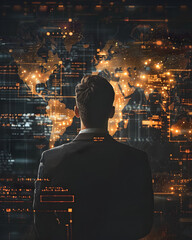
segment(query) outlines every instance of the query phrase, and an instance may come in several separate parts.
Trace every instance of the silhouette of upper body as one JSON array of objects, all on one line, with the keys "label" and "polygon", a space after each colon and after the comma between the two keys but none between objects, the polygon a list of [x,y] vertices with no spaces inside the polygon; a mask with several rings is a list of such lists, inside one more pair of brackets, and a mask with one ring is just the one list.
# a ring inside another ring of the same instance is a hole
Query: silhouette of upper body
[{"label": "silhouette of upper body", "polygon": [[[132,147],[125,143],[122,143],[114,139],[108,132],[107,127],[86,127],[81,121],[81,131],[72,141],[42,152],[37,178],[40,179],[44,178],[49,180],[49,186],[58,186],[69,189],[70,193],[74,195],[74,201],[72,209],[72,221],[70,225],[72,228],[72,240],[134,240],[139,239],[145,236],[150,232],[153,221],[153,196],[151,172],[147,154],[145,152]],[[35,181],[34,204],[34,221],[38,238],[41,240],[53,240],[67,239],[67,230],[64,218],[64,214],[58,211],[49,211],[48,206],[41,202],[42,189],[47,185],[42,181]],[[67,203],[63,203],[63,208],[68,207]],[[78,116],[77,107],[76,110],[76,116]],[[55,203],[55,210],[57,207],[57,203]]]}]

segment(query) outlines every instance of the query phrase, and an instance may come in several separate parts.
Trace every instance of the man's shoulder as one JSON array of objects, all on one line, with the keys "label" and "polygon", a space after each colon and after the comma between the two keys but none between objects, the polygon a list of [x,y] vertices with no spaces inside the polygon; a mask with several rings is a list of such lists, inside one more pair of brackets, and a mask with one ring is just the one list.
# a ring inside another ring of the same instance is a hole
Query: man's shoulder
[{"label": "man's shoulder", "polygon": [[[136,156],[142,155],[140,156],[147,155],[145,151],[139,149],[132,146],[127,143],[125,143],[118,141],[114,139],[112,140],[115,140],[111,143],[113,143],[113,146],[111,146],[114,150],[124,152],[129,152],[129,154],[134,155],[138,155]],[[79,146],[80,147],[79,141],[78,144],[74,144],[76,143],[72,141],[71,142],[65,143],[63,144],[52,148],[44,151],[43,154],[46,157],[52,157],[62,153],[65,152],[72,150],[78,146]],[[77,146],[73,146],[76,145],[78,145]]]},{"label": "man's shoulder", "polygon": [[116,141],[116,144],[118,147],[119,148],[123,151],[127,152],[132,155],[137,156],[145,156],[148,154],[144,151],[139,149],[132,146],[127,143]]},{"label": "man's shoulder", "polygon": [[64,147],[64,146],[70,144],[68,143],[64,143],[64,144],[51,148],[43,151],[43,153],[42,153],[44,156],[45,157],[52,155],[54,155],[60,153],[61,151]]},{"label": "man's shoulder", "polygon": [[123,161],[123,166],[128,167],[132,167],[137,169],[140,168],[146,168],[146,166],[149,166],[148,154],[144,151],[136,148],[126,143],[120,142],[116,143],[117,147],[114,151],[120,152],[119,153],[119,161],[120,159],[122,163]]},{"label": "man's shoulder", "polygon": [[[141,150],[129,145],[130,144],[124,143],[116,140],[112,142],[111,142],[107,148],[105,144],[105,148],[102,147],[102,151],[106,151],[106,155],[107,154],[114,157],[118,155],[120,159],[121,158],[127,161],[130,159],[131,160],[138,163],[141,161],[145,161],[146,158],[147,160],[147,154],[145,151]],[[43,155],[43,158],[47,165],[51,167],[57,166],[59,162],[63,159],[67,159],[68,156],[76,152],[80,148],[83,146],[84,149],[86,149],[84,145],[86,145],[86,143],[82,141],[81,145],[80,142],[75,142],[71,141],[44,151],[42,155]],[[110,147],[110,152],[109,150]]]},{"label": "man's shoulder", "polygon": [[64,158],[68,151],[66,151],[67,147],[69,146],[71,142],[67,143],[65,143],[61,145],[48,149],[44,151],[43,151],[42,155],[41,159],[42,158],[44,164],[48,166],[46,167],[53,167],[57,165],[61,160],[63,158]]}]

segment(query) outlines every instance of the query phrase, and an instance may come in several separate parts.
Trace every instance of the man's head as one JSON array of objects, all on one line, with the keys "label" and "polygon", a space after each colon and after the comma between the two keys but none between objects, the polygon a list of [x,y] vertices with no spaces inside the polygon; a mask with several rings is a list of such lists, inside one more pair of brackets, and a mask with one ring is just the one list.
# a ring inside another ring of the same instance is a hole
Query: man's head
[{"label": "man's head", "polygon": [[96,75],[87,75],[82,78],[81,82],[77,85],[75,89],[76,97],[76,105],[74,109],[77,117],[80,117],[85,127],[90,128],[90,127],[97,128],[102,128],[106,126],[108,119],[113,117],[115,109],[113,104],[115,93],[111,84],[104,78],[100,76]]}]

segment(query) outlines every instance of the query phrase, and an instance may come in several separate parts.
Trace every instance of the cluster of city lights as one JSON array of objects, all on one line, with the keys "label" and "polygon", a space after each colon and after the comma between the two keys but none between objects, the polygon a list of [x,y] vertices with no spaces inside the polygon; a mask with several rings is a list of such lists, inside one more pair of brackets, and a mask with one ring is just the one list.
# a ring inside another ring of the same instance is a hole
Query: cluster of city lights
[{"label": "cluster of city lights", "polygon": [[[174,76],[170,71],[164,71],[164,67],[162,61],[156,62],[154,63],[151,58],[147,59],[143,62],[145,67],[149,67],[152,69],[156,70],[156,74],[142,73],[138,74],[137,72],[134,76],[130,77],[129,73],[127,70],[127,64],[122,67],[117,68],[118,64],[115,63],[119,61],[106,60],[107,53],[107,49],[104,49],[97,54],[101,57],[101,61],[97,64],[97,71],[100,72],[106,69],[113,75],[120,80],[118,82],[111,80],[110,82],[114,89],[116,94],[114,104],[116,111],[116,113],[113,119],[109,119],[109,132],[113,135],[117,131],[119,122],[122,121],[122,109],[129,103],[129,98],[125,98],[125,96],[131,95],[134,91],[136,87],[140,88],[144,90],[145,96],[148,100],[150,94],[154,92],[155,88],[161,96],[162,101],[159,103],[164,111],[166,111],[166,107],[168,99],[170,89],[174,87],[175,83]],[[157,122],[149,119],[148,121],[145,121],[144,125],[148,124],[148,126],[161,128],[161,121]],[[118,47],[118,42],[116,42],[114,47]],[[128,121],[124,124],[126,128]],[[116,69],[120,69],[117,73]],[[156,44],[160,45],[160,42]],[[126,60],[126,57],[123,58]]]},{"label": "cluster of city lights", "polygon": [[46,107],[46,111],[48,116],[51,121],[52,119],[52,127],[50,139],[50,148],[53,148],[56,141],[59,140],[60,136],[62,136],[66,130],[67,127],[71,126],[72,122],[73,122],[73,118],[75,115],[74,111],[70,109],[67,109],[65,104],[60,102],[59,100],[52,99],[48,101],[48,106]]}]

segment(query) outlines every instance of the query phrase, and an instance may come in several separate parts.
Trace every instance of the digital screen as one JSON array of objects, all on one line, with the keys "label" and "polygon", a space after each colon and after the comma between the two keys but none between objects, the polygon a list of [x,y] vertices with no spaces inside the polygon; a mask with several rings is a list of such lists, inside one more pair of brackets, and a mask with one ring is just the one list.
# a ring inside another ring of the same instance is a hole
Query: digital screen
[{"label": "digital screen", "polygon": [[[85,74],[99,75],[107,79],[113,87],[115,92],[115,116],[109,119],[108,129],[111,136],[116,140],[147,152],[152,171],[155,202],[154,221],[153,227],[146,240],[164,239],[169,240],[183,239],[187,240],[192,238],[192,190],[192,151],[192,31],[191,22],[192,10],[187,1],[183,2],[159,1],[158,4],[152,1],[148,4],[143,1],[115,1],[69,1],[58,3],[54,1],[2,1],[0,9],[0,204],[0,239],[8,240],[26,239],[33,226],[33,211],[32,207],[34,184],[41,155],[43,151],[71,141],[78,133],[80,129],[80,120],[74,114],[75,98],[75,87]],[[67,227],[71,225],[73,197],[67,189],[45,189],[55,194],[55,201],[61,202],[61,196],[68,203],[66,209],[69,219]],[[49,194],[41,200],[49,203]]]}]

